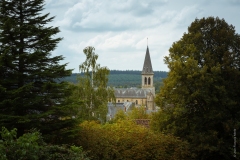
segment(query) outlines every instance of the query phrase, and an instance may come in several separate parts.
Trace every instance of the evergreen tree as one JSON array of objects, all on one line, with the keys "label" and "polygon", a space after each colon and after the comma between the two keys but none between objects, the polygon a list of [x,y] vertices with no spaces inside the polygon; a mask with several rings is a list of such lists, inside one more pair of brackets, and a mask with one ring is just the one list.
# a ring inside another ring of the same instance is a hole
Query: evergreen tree
[{"label": "evergreen tree", "polygon": [[188,29],[188,33],[185,33],[181,39],[172,45],[169,56],[165,57],[165,62],[168,66],[170,70],[168,77],[164,80],[164,84],[156,98],[156,103],[161,107],[162,111],[155,115],[153,122],[155,129],[160,131],[169,132],[184,139],[189,141],[192,146],[193,151],[197,154],[197,159],[231,159],[235,156],[239,157],[239,145],[233,145],[238,143],[234,137],[234,133],[240,133],[240,82],[240,35],[236,33],[234,27],[226,23],[224,19],[209,17],[210,18],[197,19],[192,23]]},{"label": "evergreen tree", "polygon": [[71,70],[65,70],[66,64],[59,65],[59,61],[63,60],[63,56],[52,56],[51,53],[56,47],[59,42],[62,38],[53,38],[59,31],[59,27],[46,26],[49,22],[53,21],[54,17],[49,18],[49,14],[41,14],[44,4],[44,0],[1,0],[0,3],[0,126],[4,126],[11,129],[15,127],[18,131],[19,136],[23,134],[26,130],[33,128],[38,128],[44,134],[53,134],[53,132],[58,133],[59,130],[67,127],[71,127],[73,120],[60,120],[60,117],[65,117],[71,115],[69,108],[67,107],[65,99],[71,92],[66,82],[56,83],[56,79],[71,75]]}]

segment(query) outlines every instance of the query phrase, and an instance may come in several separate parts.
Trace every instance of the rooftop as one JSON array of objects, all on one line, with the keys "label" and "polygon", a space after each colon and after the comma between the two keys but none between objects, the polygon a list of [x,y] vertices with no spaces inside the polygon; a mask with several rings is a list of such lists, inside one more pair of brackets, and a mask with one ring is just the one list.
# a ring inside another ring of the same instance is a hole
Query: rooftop
[{"label": "rooftop", "polygon": [[147,94],[151,92],[152,93],[154,93],[153,89],[149,88],[114,88],[115,93],[115,97],[118,98],[146,98]]}]

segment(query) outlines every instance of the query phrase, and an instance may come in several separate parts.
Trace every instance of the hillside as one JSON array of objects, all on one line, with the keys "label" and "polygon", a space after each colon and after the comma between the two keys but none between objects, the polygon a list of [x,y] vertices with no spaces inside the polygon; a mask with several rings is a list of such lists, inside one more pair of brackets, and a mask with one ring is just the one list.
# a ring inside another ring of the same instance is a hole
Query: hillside
[{"label": "hillside", "polygon": [[[126,88],[127,87],[140,87],[141,85],[141,71],[136,71],[126,70],[128,71],[111,70],[110,72],[109,79],[109,83],[108,81],[109,86],[122,87]],[[163,78],[166,78],[167,76],[167,72],[161,71],[155,71],[154,74],[154,83],[157,82],[161,82]]]},{"label": "hillside", "polygon": [[[118,70],[111,70],[110,72],[108,84],[109,86],[126,88],[129,87],[141,87],[141,71],[131,70],[122,71]],[[154,71],[154,84],[157,92],[159,89],[160,84],[161,86],[162,79],[163,79],[167,77],[168,72],[164,71]],[[77,83],[77,76],[81,75],[79,74],[81,73],[74,73],[71,76],[67,77],[66,77],[62,80],[68,81],[73,83]]]}]

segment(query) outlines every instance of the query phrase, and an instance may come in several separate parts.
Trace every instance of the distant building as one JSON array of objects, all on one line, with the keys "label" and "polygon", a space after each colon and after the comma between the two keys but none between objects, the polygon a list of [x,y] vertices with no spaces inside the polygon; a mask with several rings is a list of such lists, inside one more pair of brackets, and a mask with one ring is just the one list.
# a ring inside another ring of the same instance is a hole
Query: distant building
[{"label": "distant building", "polygon": [[152,67],[150,55],[148,46],[147,45],[146,55],[145,53],[145,58],[141,75],[142,75],[142,87],[140,88],[114,88],[115,92],[116,102],[116,108],[112,108],[114,104],[109,104],[108,109],[108,116],[113,117],[114,117],[115,114],[117,110],[121,109],[125,111],[126,112],[133,106],[137,107],[141,106],[145,106],[147,111],[147,112],[151,112],[155,111],[155,105],[154,101],[155,95],[155,88],[153,84],[153,80],[154,74]]}]

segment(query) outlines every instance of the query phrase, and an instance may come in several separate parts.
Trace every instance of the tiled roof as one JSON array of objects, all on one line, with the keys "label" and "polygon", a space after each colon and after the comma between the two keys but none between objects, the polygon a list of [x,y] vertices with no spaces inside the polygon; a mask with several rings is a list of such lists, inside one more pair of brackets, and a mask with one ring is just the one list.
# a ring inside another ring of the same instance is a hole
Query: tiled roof
[{"label": "tiled roof", "polygon": [[154,74],[153,71],[151,61],[149,50],[148,46],[147,48],[145,58],[143,67],[142,74]]},{"label": "tiled roof", "polygon": [[147,94],[150,92],[154,93],[153,92],[152,89],[148,88],[114,88],[115,93],[115,97],[118,98],[146,98]]},{"label": "tiled roof", "polygon": [[150,124],[150,119],[136,119],[133,121],[135,121],[137,125],[139,125],[143,126],[147,128],[149,128]]},{"label": "tiled roof", "polygon": [[127,111],[132,109],[133,105],[133,102],[125,102],[123,103],[118,103],[114,104],[112,103],[108,103],[108,112],[107,116],[109,120],[109,118],[114,118],[116,114],[119,110],[121,110],[125,112],[127,112]]}]

